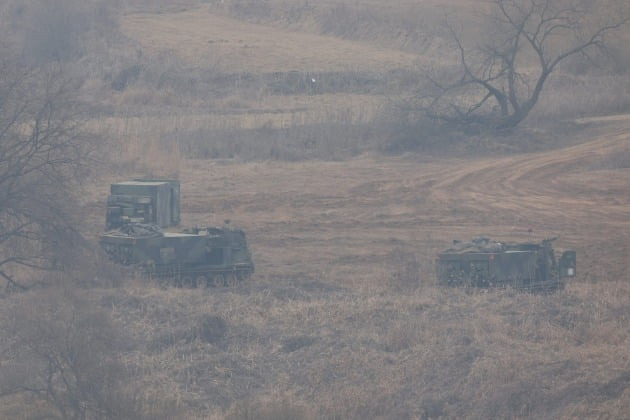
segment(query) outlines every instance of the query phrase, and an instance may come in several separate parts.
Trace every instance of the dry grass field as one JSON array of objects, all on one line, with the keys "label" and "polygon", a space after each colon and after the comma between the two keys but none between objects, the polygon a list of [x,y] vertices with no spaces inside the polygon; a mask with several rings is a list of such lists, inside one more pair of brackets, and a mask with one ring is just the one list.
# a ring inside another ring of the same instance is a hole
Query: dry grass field
[{"label": "dry grass field", "polygon": [[[630,407],[629,299],[630,165],[630,133],[624,120],[588,124],[577,144],[549,152],[487,158],[424,160],[413,154],[399,157],[365,156],[340,162],[311,161],[298,163],[185,160],[181,168],[184,224],[221,224],[226,218],[247,231],[257,266],[255,277],[235,289],[163,290],[139,278],[123,289],[102,292],[99,303],[113,309],[114,317],[135,335],[140,350],[129,355],[128,363],[136,368],[147,393],[158,392],[176,408],[174,416],[260,418],[320,418],[623,418]],[[556,247],[577,249],[579,276],[560,293],[540,296],[507,291],[470,293],[435,287],[433,259],[454,238],[466,239],[481,234],[504,240],[536,240],[557,235]],[[220,329],[210,321],[218,318],[226,324]]]},{"label": "dry grass field", "polygon": [[[100,99],[107,112],[90,120],[90,127],[109,130],[112,163],[84,192],[85,233],[94,242],[101,231],[110,182],[147,176],[178,177],[182,186],[182,226],[222,225],[225,220],[245,230],[257,269],[252,278],[232,288],[162,288],[142,276],[127,272],[107,287],[88,287],[83,292],[94,306],[105,310],[126,338],[122,360],[129,379],[124,391],[133,396],[137,418],[190,419],[354,419],[627,418],[630,411],[630,87],[628,73],[559,71],[526,127],[507,134],[478,133],[465,138],[449,133],[424,133],[400,120],[395,110],[416,85],[421,65],[447,66],[450,58],[438,54],[444,43],[436,21],[447,10],[468,17],[486,2],[469,0],[384,2],[375,0],[305,1],[300,0],[169,2],[136,0],[119,22],[133,60],[115,64],[109,82],[125,79]],[[475,291],[437,287],[434,256],[456,239],[467,240],[480,235],[507,241],[537,241],[556,236],[555,250],[576,249],[578,276],[554,294],[527,294],[508,289]],[[25,400],[15,398],[0,408],[0,418],[33,418]],[[394,155],[387,151],[399,131],[427,140]]]},{"label": "dry grass field", "polygon": [[208,13],[201,9],[192,9],[179,12],[160,15],[139,13],[128,15],[124,20],[123,29],[126,34],[139,40],[144,48],[171,50],[192,64],[221,71],[264,72],[304,71],[308,72],[346,70],[365,68],[376,70],[409,66],[417,59],[416,55],[386,48],[380,48],[364,43],[345,41],[338,38],[280,29],[266,25],[250,23]]},{"label": "dry grass field", "polygon": [[[255,98],[237,90],[217,103],[210,113],[202,104],[167,116],[147,114],[115,117],[109,122],[126,144],[118,155],[128,175],[177,175],[182,183],[183,225],[222,224],[226,218],[247,232],[257,269],[252,279],[233,289],[162,289],[141,278],[127,281],[125,287],[100,291],[93,298],[135,337],[136,349],[125,357],[146,400],[146,412],[174,417],[247,419],[374,418],[624,418],[630,410],[630,278],[630,130],[625,116],[583,119],[538,130],[524,147],[503,140],[499,149],[479,138],[472,154],[458,153],[384,155],[373,150],[343,159],[331,159],[337,149],[323,154],[324,159],[300,159],[296,162],[271,159],[198,159],[175,141],[164,141],[164,132],[179,135],[187,130],[233,131],[293,127],[328,121],[341,109],[362,111],[345,115],[348,125],[365,123],[400,91],[275,94],[260,88]],[[351,72],[360,69],[382,74],[383,69],[411,66],[426,58],[421,54],[318,33],[314,26],[231,17],[202,7],[157,14],[135,13],[125,16],[121,28],[150,53],[169,49],[191,65],[217,72],[263,74],[288,71]],[[529,295],[508,290],[472,293],[435,287],[434,257],[454,239],[468,239],[481,234],[502,240],[537,240],[557,236],[556,247],[577,249],[579,276],[556,295]],[[97,227],[107,184],[121,177],[112,173],[93,189],[88,201]],[[547,99],[547,110],[565,109],[579,94],[561,90]],[[605,96],[592,96],[575,105],[573,118]],[[245,147],[271,140],[255,137]],[[330,134],[336,145],[350,140]],[[117,99],[123,104],[130,98],[128,90]],[[209,136],[206,142],[230,142]],[[616,103],[626,101],[622,88]],[[587,83],[609,83],[598,78]]]}]

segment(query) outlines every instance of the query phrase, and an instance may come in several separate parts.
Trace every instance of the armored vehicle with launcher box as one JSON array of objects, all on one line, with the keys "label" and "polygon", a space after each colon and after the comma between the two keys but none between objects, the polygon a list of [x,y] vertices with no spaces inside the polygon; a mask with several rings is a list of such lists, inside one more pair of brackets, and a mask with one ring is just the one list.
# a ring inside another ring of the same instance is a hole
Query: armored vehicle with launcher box
[{"label": "armored vehicle with launcher box", "polygon": [[218,227],[193,228],[179,232],[165,232],[157,225],[129,223],[100,236],[100,244],[113,261],[121,264],[138,267],[147,275],[165,284],[169,283],[176,286],[189,287],[222,285],[228,286],[249,277],[255,270],[244,232],[228,226]]},{"label": "armored vehicle with launcher box", "polygon": [[156,224],[160,227],[167,227],[176,226],[180,221],[180,184],[178,180],[152,179],[137,179],[131,181],[127,181],[111,184],[111,192],[107,199],[106,226],[107,230],[119,228],[128,223]]},{"label": "armored vehicle with launcher box", "polygon": [[453,247],[439,254],[437,260],[437,276],[439,285],[486,288],[501,287],[510,287],[535,291],[551,291],[563,289],[565,278],[576,276],[576,252],[571,250],[564,251],[558,260],[551,242],[557,238],[543,240],[541,243],[506,243],[494,241],[481,237],[469,242],[454,241]]}]

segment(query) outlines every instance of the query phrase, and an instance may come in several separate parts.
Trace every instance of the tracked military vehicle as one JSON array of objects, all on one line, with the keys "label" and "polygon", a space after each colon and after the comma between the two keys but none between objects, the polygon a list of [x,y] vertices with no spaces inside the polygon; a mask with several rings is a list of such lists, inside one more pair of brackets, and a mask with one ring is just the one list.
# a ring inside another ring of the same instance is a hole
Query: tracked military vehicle
[{"label": "tracked military vehicle", "polygon": [[468,242],[455,241],[452,247],[439,254],[437,260],[437,271],[438,283],[442,285],[485,288],[502,287],[510,287],[530,290],[551,291],[563,288],[565,278],[576,276],[576,251],[566,250],[557,261],[551,242],[556,238],[544,240],[540,243],[506,243],[494,241],[481,237]]},{"label": "tracked military vehicle", "polygon": [[228,226],[218,227],[193,228],[179,232],[165,232],[158,225],[148,224],[129,223],[100,236],[100,244],[113,261],[125,265],[137,267],[148,276],[158,279],[164,284],[187,287],[229,285],[248,278],[255,270],[244,232]]}]

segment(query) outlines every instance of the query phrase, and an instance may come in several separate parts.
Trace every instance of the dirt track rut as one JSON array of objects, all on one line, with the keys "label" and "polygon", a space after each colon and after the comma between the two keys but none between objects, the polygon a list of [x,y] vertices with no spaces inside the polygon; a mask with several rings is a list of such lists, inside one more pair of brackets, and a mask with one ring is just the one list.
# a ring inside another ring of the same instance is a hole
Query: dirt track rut
[{"label": "dirt track rut", "polygon": [[465,239],[482,234],[502,239],[523,240],[559,236],[558,247],[577,249],[583,279],[628,279],[630,235],[630,129],[620,127],[577,145],[553,151],[491,158],[449,159],[419,161],[413,157],[363,157],[343,162],[312,162],[288,163],[268,162],[235,164],[192,160],[183,174],[185,223],[219,223],[228,218],[249,232],[261,275],[315,277],[351,285],[380,284],[391,274],[393,261],[391,255],[402,248],[419,256],[426,278],[432,276],[434,254],[454,239]]}]

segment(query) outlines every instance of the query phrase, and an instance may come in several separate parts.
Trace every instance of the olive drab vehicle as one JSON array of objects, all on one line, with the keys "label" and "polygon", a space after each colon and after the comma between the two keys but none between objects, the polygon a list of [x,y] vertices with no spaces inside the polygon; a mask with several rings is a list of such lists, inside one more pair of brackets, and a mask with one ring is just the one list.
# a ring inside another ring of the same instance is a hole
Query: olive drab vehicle
[{"label": "olive drab vehicle", "polygon": [[557,260],[551,243],[556,238],[544,240],[540,243],[505,243],[493,241],[482,237],[469,242],[454,241],[453,247],[439,254],[437,260],[437,271],[438,283],[442,285],[486,288],[499,287],[510,287],[521,289],[548,291],[558,290],[564,288],[564,279],[576,276],[576,251],[569,250],[562,253],[561,257]]},{"label": "olive drab vehicle", "polygon": [[173,285],[189,287],[223,285],[227,286],[249,277],[255,270],[244,232],[228,226],[218,227],[193,228],[176,233],[163,231],[156,225],[138,224],[130,223],[100,236],[100,244],[114,262],[137,267],[149,276]]}]

